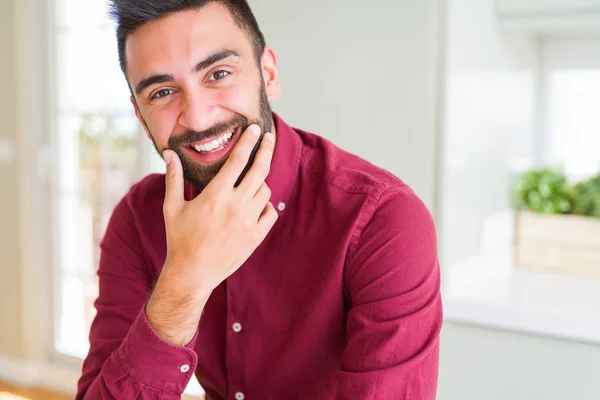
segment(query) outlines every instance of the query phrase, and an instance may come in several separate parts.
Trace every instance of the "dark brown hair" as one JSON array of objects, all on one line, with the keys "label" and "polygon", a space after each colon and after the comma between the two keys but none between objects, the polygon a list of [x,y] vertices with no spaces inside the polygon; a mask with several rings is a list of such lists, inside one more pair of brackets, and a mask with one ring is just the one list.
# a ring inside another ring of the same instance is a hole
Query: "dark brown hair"
[{"label": "dark brown hair", "polygon": [[116,24],[116,32],[120,64],[122,71],[126,74],[125,44],[128,36],[147,22],[160,19],[177,12],[198,9],[214,2],[222,4],[229,10],[238,26],[247,33],[252,42],[256,58],[258,63],[266,45],[264,37],[252,12],[246,0],[109,0],[109,14]]}]

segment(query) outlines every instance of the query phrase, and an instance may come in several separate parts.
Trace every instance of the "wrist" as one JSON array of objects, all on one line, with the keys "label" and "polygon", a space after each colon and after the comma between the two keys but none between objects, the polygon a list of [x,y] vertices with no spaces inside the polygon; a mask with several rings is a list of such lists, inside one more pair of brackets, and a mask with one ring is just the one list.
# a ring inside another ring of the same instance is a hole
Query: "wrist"
[{"label": "wrist", "polygon": [[180,259],[167,257],[159,278],[157,284],[166,287],[171,287],[183,296],[187,297],[191,300],[196,299],[203,300],[207,299],[220,282],[212,283],[213,279],[205,272],[210,269],[202,267],[201,263],[192,261],[188,259]]},{"label": "wrist", "polygon": [[193,338],[196,332],[202,312],[209,296],[202,297],[199,295],[179,289],[173,281],[164,280],[161,276],[145,308],[146,317],[150,325],[158,336],[165,341],[178,346],[186,346]]}]

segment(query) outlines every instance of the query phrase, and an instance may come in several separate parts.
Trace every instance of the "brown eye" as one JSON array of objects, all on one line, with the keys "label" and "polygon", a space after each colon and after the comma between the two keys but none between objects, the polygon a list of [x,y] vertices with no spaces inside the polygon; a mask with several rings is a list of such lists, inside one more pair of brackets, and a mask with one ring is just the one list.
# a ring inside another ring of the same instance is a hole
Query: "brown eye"
[{"label": "brown eye", "polygon": [[209,80],[209,81],[213,81],[220,80],[224,78],[228,75],[229,75],[229,72],[224,70],[220,70],[215,72],[214,72]]},{"label": "brown eye", "polygon": [[152,98],[155,99],[166,97],[172,93],[172,90],[168,89],[162,89],[155,93]]}]

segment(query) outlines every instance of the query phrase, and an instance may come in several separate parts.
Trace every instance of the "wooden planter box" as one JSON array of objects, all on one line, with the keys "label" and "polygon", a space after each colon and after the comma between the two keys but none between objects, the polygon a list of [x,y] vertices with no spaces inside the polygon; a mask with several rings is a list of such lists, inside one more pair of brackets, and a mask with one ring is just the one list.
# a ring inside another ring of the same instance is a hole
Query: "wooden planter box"
[{"label": "wooden planter box", "polygon": [[517,267],[528,269],[565,272],[600,276],[600,220],[595,218],[569,215],[546,215],[525,211],[517,213],[515,254]]}]

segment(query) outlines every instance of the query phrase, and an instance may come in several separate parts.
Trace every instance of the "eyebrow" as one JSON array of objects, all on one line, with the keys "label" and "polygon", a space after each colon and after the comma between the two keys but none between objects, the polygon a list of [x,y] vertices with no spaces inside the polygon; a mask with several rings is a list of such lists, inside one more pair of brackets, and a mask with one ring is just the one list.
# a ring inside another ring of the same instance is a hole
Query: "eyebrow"
[{"label": "eyebrow", "polygon": [[[242,57],[236,50],[230,49],[221,50],[211,54],[201,61],[193,68],[192,72],[195,73],[199,72],[224,59],[231,57]],[[169,74],[156,74],[158,75],[153,75],[140,81],[136,86],[135,93],[139,96],[141,92],[150,86],[160,83],[175,81],[173,75]]]}]

